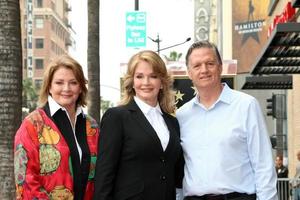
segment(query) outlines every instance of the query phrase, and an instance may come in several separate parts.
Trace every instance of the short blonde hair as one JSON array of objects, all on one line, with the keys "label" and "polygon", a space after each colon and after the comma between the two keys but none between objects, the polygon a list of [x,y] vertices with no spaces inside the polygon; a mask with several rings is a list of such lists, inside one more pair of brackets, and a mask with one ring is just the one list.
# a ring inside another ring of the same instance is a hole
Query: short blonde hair
[{"label": "short blonde hair", "polygon": [[49,92],[53,78],[54,74],[58,69],[63,68],[69,69],[73,71],[74,74],[77,81],[79,82],[81,90],[81,93],[78,98],[76,102],[77,105],[83,106],[83,107],[87,105],[87,86],[86,88],[87,81],[84,76],[84,74],[81,65],[74,59],[68,55],[61,55],[61,56],[54,58],[49,64],[46,69],[44,73],[42,86],[40,91],[39,100],[39,106],[41,107],[45,105],[47,103],[48,99]]},{"label": "short blonde hair", "polygon": [[125,105],[129,103],[133,98],[136,94],[133,87],[134,81],[134,74],[137,66],[140,61],[144,61],[148,63],[152,66],[154,71],[160,79],[162,84],[162,88],[159,93],[158,97],[158,101],[161,108],[164,112],[170,113],[174,113],[175,109],[175,98],[173,88],[173,80],[167,70],[166,66],[164,62],[161,58],[156,52],[148,50],[144,50],[139,52],[131,57],[128,64],[127,72],[124,77],[123,82],[123,96],[121,101],[121,105]]}]

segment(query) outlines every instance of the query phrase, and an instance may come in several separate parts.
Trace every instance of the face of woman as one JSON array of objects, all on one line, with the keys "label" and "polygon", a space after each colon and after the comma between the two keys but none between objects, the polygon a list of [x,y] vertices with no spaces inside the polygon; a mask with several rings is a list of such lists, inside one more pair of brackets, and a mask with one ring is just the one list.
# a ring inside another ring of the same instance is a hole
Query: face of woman
[{"label": "face of woman", "polygon": [[133,86],[135,90],[136,94],[137,97],[142,100],[149,105],[153,106],[153,107],[157,105],[159,91],[162,87],[161,79],[159,78],[157,74],[153,72],[153,68],[148,62],[144,61],[140,61],[137,66],[135,70],[134,77],[134,81]]},{"label": "face of woman", "polygon": [[62,67],[55,72],[54,73],[50,88],[50,92],[53,99],[60,105],[68,110],[71,109],[75,110],[76,104],[76,102],[81,92],[81,89],[80,84],[75,77],[75,76],[72,70]]}]

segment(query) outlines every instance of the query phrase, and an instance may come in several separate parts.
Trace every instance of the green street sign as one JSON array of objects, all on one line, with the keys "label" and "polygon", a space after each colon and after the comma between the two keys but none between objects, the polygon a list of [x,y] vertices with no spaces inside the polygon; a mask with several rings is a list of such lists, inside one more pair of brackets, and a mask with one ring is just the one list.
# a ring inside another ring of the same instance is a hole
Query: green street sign
[{"label": "green street sign", "polygon": [[126,15],[126,47],[146,47],[146,12],[143,12],[135,11],[133,12],[127,12]]}]

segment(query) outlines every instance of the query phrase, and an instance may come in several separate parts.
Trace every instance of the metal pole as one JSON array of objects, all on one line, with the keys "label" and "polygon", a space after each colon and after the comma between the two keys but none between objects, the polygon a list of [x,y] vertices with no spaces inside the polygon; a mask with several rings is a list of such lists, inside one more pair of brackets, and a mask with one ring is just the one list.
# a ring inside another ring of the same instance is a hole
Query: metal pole
[{"label": "metal pole", "polygon": [[157,41],[156,39],[157,43],[157,51],[159,55],[160,53],[160,43],[159,34],[157,34]]},{"label": "metal pole", "polygon": [[223,34],[222,36],[223,32],[223,5],[222,0],[218,0],[217,3],[217,19],[218,35],[218,40],[217,42],[221,56],[222,58],[223,56]]},{"label": "metal pole", "polygon": [[134,5],[135,11],[137,11],[139,10],[139,0],[135,0],[135,7]]}]

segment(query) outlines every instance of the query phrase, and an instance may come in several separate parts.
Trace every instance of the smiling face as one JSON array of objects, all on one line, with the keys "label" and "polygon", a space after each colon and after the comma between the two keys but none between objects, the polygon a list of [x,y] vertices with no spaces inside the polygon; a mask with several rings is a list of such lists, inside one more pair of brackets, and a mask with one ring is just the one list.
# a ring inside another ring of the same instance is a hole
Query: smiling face
[{"label": "smiling face", "polygon": [[160,90],[162,86],[161,80],[155,72],[154,74],[153,68],[148,62],[141,60],[137,65],[134,73],[133,86],[134,89],[137,97],[144,101],[146,103],[152,106],[156,106],[158,101],[158,95]]},{"label": "smiling face", "polygon": [[49,91],[53,99],[60,105],[68,110],[72,110],[74,111],[76,107],[76,102],[81,92],[81,89],[80,84],[77,80],[72,70],[64,67],[60,67],[54,72],[52,81],[51,82],[50,90]]},{"label": "smiling face", "polygon": [[193,50],[189,57],[188,64],[188,73],[189,77],[193,82],[193,83],[198,90],[205,89],[211,89],[215,87],[220,85],[221,81],[222,65],[218,63],[218,61],[213,49],[204,47],[202,48],[198,48]]}]

